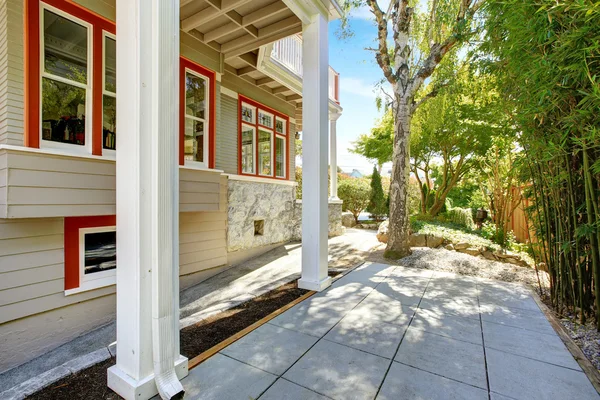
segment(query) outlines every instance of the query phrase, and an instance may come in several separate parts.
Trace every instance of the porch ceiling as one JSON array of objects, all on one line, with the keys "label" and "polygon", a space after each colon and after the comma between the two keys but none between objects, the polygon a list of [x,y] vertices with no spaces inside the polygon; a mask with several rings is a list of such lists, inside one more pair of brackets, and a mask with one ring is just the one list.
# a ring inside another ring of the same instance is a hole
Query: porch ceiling
[{"label": "porch ceiling", "polygon": [[231,73],[296,106],[301,102],[301,98],[288,88],[280,84],[257,69],[258,49],[262,46],[302,31],[302,22],[282,0],[181,0],[181,29],[194,37],[201,42],[222,53],[225,61],[225,73]]}]

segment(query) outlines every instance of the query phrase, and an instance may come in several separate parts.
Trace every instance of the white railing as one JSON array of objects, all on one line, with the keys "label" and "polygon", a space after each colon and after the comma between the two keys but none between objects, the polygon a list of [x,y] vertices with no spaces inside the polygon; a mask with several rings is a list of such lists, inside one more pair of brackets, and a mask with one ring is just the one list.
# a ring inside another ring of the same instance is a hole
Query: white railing
[{"label": "white railing", "polygon": [[[301,78],[303,77],[302,56],[302,37],[298,35],[289,36],[274,43],[271,55],[271,58],[279,63]],[[329,97],[339,103],[339,74],[330,65],[329,70]]]}]

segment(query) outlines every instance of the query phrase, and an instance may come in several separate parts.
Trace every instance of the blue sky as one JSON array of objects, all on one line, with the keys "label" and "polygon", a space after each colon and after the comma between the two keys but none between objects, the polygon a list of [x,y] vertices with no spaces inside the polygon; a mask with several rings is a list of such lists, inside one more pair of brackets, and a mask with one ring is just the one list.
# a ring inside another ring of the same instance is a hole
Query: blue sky
[{"label": "blue sky", "polygon": [[355,35],[349,39],[341,40],[335,35],[341,22],[335,21],[329,24],[330,65],[340,74],[340,101],[344,111],[337,123],[338,157],[338,165],[345,171],[351,171],[355,169],[370,173],[373,167],[367,159],[349,152],[348,148],[353,147],[351,142],[357,139],[360,134],[369,132],[381,114],[377,109],[375,103],[375,84],[383,77],[382,72],[375,60],[373,52],[365,50],[366,47],[375,47],[376,29],[374,23],[370,19],[369,12],[363,9],[354,12],[355,17],[351,19],[350,26]]}]

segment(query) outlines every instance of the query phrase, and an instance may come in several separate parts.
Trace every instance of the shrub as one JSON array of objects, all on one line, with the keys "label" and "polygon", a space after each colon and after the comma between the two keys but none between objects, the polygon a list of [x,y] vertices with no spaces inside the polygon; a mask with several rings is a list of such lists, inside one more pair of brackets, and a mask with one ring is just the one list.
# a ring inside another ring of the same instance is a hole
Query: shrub
[{"label": "shrub", "polygon": [[367,180],[363,178],[356,178],[341,181],[338,186],[338,195],[344,203],[343,205],[344,209],[351,212],[354,216],[357,223],[359,214],[368,206],[370,199],[370,195],[371,191],[370,186]]},{"label": "shrub", "polygon": [[388,214],[388,206],[385,195],[383,190],[381,177],[378,172],[376,167],[374,167],[373,172],[371,179],[370,185],[371,189],[370,200],[367,209],[367,211],[371,213],[371,217],[376,221],[380,221],[384,219]]},{"label": "shrub", "polygon": [[474,229],[475,225],[473,219],[472,212],[470,208],[465,208],[455,207],[453,208],[448,208],[447,215],[450,221],[454,223],[465,227],[470,230]]}]

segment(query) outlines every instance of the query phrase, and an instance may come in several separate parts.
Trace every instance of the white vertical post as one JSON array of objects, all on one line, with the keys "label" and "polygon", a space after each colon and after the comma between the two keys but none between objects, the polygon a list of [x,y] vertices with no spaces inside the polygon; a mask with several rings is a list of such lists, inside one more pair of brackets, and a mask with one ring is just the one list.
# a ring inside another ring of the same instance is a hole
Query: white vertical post
[{"label": "white vertical post", "polygon": [[329,115],[330,123],[330,177],[331,184],[330,193],[330,200],[339,200],[338,196],[337,177],[337,150],[336,127],[337,120],[340,116],[340,113],[333,113]]},{"label": "white vertical post", "polygon": [[187,374],[187,359],[179,355],[178,302],[178,197],[179,193],[178,156],[178,132],[179,0],[117,0],[117,133],[117,171],[117,364],[108,370],[108,385],[125,399],[148,399],[159,393],[164,398],[170,398],[182,391],[179,380]]},{"label": "white vertical post", "polygon": [[303,25],[303,149],[302,252],[302,274],[297,286],[306,289],[320,291],[331,285],[331,279],[328,275],[328,195],[327,191],[328,141],[328,21],[325,16],[318,14],[311,17],[310,23]]}]

